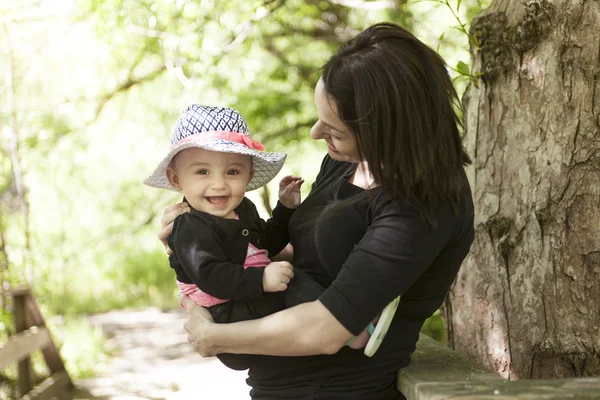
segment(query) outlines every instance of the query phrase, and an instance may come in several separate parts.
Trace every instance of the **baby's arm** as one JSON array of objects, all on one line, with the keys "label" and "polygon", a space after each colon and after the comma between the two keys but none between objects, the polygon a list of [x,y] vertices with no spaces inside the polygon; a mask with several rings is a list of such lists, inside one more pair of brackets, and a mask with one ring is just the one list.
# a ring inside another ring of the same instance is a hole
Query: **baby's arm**
[{"label": "baby's arm", "polygon": [[250,300],[258,298],[264,294],[263,279],[265,267],[256,267],[244,269],[242,264],[229,263],[216,233],[208,224],[198,218],[186,213],[176,220],[169,242],[182,269],[192,282],[201,290],[210,295],[221,299]]},{"label": "baby's arm", "polygon": [[278,262],[272,262],[265,267],[255,267],[244,269],[242,265],[227,261],[224,251],[216,234],[212,228],[199,219],[187,213],[178,219],[173,231],[170,242],[175,251],[175,255],[184,272],[193,283],[202,291],[210,295],[221,299],[244,300],[252,300],[260,297],[266,292],[286,291],[288,284],[293,277],[293,269],[290,263],[284,261]]},{"label": "baby's arm", "polygon": [[288,225],[295,208],[300,204],[300,188],[304,181],[300,177],[292,176],[286,176],[281,180],[279,194],[280,199],[277,204],[272,213],[272,217],[266,221],[260,218],[255,206],[250,202],[252,206],[251,212],[259,233],[261,241],[261,245],[268,250],[270,256],[277,255],[288,245],[289,241]]}]

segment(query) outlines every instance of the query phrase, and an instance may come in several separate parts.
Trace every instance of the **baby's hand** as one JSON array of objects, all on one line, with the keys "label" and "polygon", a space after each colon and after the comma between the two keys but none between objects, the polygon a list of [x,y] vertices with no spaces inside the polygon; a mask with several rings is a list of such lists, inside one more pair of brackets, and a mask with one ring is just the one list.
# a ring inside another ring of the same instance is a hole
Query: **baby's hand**
[{"label": "baby's hand", "polygon": [[280,262],[272,262],[265,267],[263,275],[263,288],[264,292],[274,292],[283,291],[287,289],[288,284],[294,275],[292,265],[288,262],[282,261]]},{"label": "baby's hand", "polygon": [[294,209],[300,205],[301,201],[301,196],[300,189],[304,181],[301,177],[293,176],[286,176],[280,181],[279,188],[279,199],[282,204],[287,208]]}]

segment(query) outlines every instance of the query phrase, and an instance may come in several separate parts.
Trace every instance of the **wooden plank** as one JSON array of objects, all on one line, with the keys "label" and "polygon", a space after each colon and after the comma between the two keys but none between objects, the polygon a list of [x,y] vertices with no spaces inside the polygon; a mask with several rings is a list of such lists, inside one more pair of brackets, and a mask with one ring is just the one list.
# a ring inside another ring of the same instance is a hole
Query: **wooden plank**
[{"label": "wooden plank", "polygon": [[3,289],[0,289],[0,296],[10,297],[23,296],[28,295],[30,292],[30,288],[28,285],[22,284],[24,285],[18,285],[7,290]]},{"label": "wooden plank", "polygon": [[478,365],[462,355],[442,344],[426,336],[421,334],[416,350],[411,357],[412,361],[410,365],[398,373],[397,386],[408,400],[562,400],[567,399],[596,400],[600,399],[600,377],[559,379],[508,381],[491,371]]},{"label": "wooden plank", "polygon": [[504,379],[498,375],[478,365],[455,351],[423,334],[420,335],[415,352],[411,356],[411,364],[398,373],[397,387],[409,400],[420,399],[420,390],[428,383],[438,385],[443,382],[457,382],[477,380],[491,381]]},{"label": "wooden plank", "polygon": [[[18,363],[17,387],[18,392],[21,396],[29,392],[34,387],[33,376],[33,371],[30,357],[27,356],[22,358]],[[14,298],[14,304],[13,315],[16,332],[19,333],[26,331],[30,326],[27,321],[27,314],[26,304],[29,296],[18,296]]]},{"label": "wooden plank", "polygon": [[[52,373],[57,373],[66,370],[58,349],[52,339],[48,345],[42,349],[43,356],[48,366]],[[34,297],[32,293],[31,295],[27,297],[27,306],[29,322],[33,325],[46,328],[46,323]]]},{"label": "wooden plank", "polygon": [[481,366],[464,356],[444,345],[421,333],[419,339],[415,352],[411,355],[411,364],[406,368],[399,372],[399,381],[408,380],[421,382],[458,381],[477,379],[494,380],[492,379],[503,380],[501,376]]},{"label": "wooden plank", "polygon": [[410,400],[516,400],[563,400],[567,399],[588,400],[598,400],[600,396],[600,377],[532,380],[509,381],[505,380],[449,382],[428,382],[418,386],[417,390],[411,397],[405,396]]},{"label": "wooden plank", "polygon": [[49,332],[46,328],[31,327],[31,328],[9,338],[5,344],[0,344],[0,370],[13,363],[28,357],[32,353],[38,349],[47,346],[51,339]]},{"label": "wooden plank", "polygon": [[41,383],[25,396],[21,397],[21,400],[50,400],[57,396],[61,391],[71,385],[71,381],[69,376],[65,371],[63,371],[52,375]]}]

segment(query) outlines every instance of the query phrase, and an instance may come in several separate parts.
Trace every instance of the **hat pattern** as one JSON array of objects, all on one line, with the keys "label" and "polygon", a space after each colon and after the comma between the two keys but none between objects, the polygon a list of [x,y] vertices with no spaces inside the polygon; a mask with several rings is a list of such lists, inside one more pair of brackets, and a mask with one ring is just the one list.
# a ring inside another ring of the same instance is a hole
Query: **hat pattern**
[{"label": "hat pattern", "polygon": [[[256,151],[263,148],[261,144],[251,139],[246,122],[238,111],[231,108],[196,105],[189,105],[180,116],[171,139],[171,150],[149,177],[144,180],[145,184],[154,187],[176,190],[170,184],[166,174],[166,170],[177,153],[187,148],[198,147],[208,150],[244,154],[252,157],[254,175],[247,187],[248,192],[263,186],[273,179],[280,171],[287,155],[283,153]],[[244,140],[235,140],[231,137],[240,138]]]},{"label": "hat pattern", "polygon": [[171,146],[173,146],[178,142],[187,137],[205,132],[219,131],[238,132],[250,137],[249,131],[246,122],[236,110],[230,108],[206,106],[194,105],[190,105],[182,114],[179,119],[171,139]]}]

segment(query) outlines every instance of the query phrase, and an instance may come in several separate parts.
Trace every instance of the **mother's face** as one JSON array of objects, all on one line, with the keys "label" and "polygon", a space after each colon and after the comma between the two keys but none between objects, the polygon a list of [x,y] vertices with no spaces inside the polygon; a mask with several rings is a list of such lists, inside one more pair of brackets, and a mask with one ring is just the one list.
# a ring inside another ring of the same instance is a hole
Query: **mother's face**
[{"label": "mother's face", "polygon": [[355,137],[348,128],[338,116],[337,107],[333,100],[329,98],[325,89],[323,81],[319,80],[315,89],[314,99],[319,119],[312,128],[310,132],[311,137],[315,140],[323,139],[327,144],[329,154],[334,160],[357,163],[361,161],[359,154]]}]

